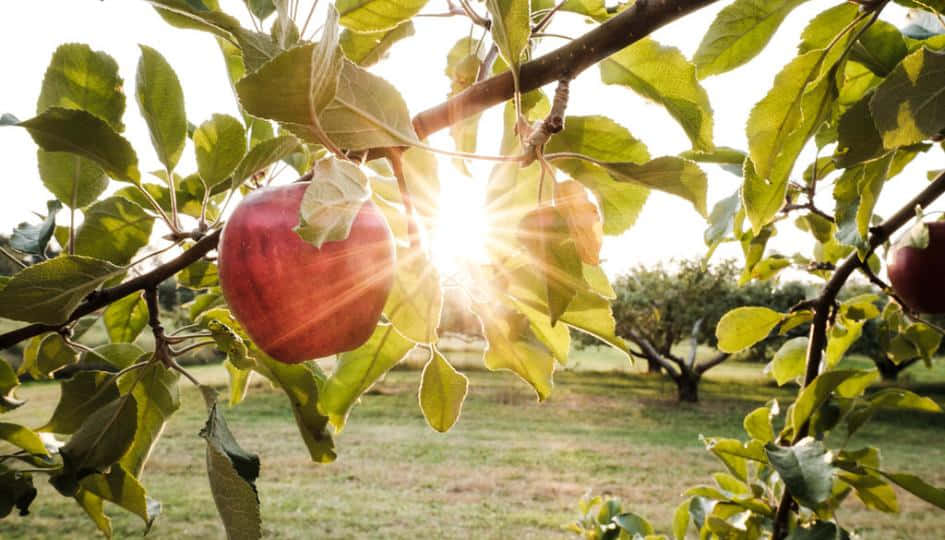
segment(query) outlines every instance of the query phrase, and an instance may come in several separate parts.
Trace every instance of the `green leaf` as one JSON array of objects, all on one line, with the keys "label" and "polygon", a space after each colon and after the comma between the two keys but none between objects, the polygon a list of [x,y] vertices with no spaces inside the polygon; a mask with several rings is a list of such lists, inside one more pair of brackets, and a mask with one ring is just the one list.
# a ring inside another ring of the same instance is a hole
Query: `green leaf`
[{"label": "green leaf", "polygon": [[[343,66],[334,100],[319,114],[319,120],[322,128],[331,140],[341,148],[354,151],[380,147],[410,145],[418,143],[406,104],[396,89],[388,82],[346,61]],[[289,126],[296,135],[314,143],[310,130],[302,126]]]},{"label": "green leaf", "polygon": [[98,473],[87,476],[80,481],[81,489],[103,499],[114,503],[140,517],[145,523],[147,532],[161,510],[161,504],[147,496],[144,488],[135,476],[128,471],[121,464],[115,464],[106,474]]},{"label": "green leaf", "polygon": [[759,407],[744,417],[743,426],[747,434],[753,439],[759,440],[763,443],[773,442],[775,436],[771,418],[772,412],[771,407]]},{"label": "green leaf", "polygon": [[556,207],[544,206],[529,212],[522,220],[519,231],[519,241],[525,245],[530,255],[530,266],[541,275],[545,284],[545,302],[548,307],[551,324],[555,325],[565,311],[579,289],[587,287],[583,277],[583,266],[576,245],[569,232],[567,223]]},{"label": "green leaf", "polygon": [[622,530],[634,536],[639,536],[652,535],[655,531],[650,523],[639,515],[629,512],[625,512],[612,517],[612,522]]},{"label": "green leaf", "polygon": [[835,523],[827,521],[818,521],[810,527],[797,526],[793,529],[786,540],[850,540],[850,535]]},{"label": "green leaf", "polygon": [[697,66],[699,79],[726,72],[746,63],[762,51],[786,16],[806,0],[737,0],[720,11],[703,38],[693,58],[693,63]]},{"label": "green leaf", "polygon": [[874,73],[880,77],[887,77],[904,57],[908,54],[908,50],[903,35],[897,27],[890,23],[880,19],[873,22],[856,43],[851,50],[851,59],[860,63],[867,67]]},{"label": "green leaf", "polygon": [[672,525],[673,535],[676,540],[685,540],[686,533],[689,527],[690,519],[689,501],[684,501],[675,509]]},{"label": "green leaf", "polygon": [[770,463],[781,477],[793,498],[806,507],[815,509],[830,496],[836,471],[831,464],[832,455],[821,442],[808,437],[789,447],[783,447],[770,442],[764,447]]},{"label": "green leaf", "polygon": [[390,324],[379,324],[368,341],[357,349],[339,355],[336,369],[324,384],[319,397],[318,408],[321,413],[329,417],[331,424],[339,431],[344,427],[347,417],[358,398],[403,358],[414,347],[414,343],[404,338]]},{"label": "green leaf", "polygon": [[530,0],[485,0],[486,7],[491,15],[491,34],[501,56],[512,69],[513,74],[516,80],[518,79],[518,70],[522,54],[528,46],[531,33],[530,18]]},{"label": "green leaf", "polygon": [[886,472],[877,470],[876,472],[910,493],[923,500],[936,506],[941,509],[945,509],[945,490],[937,488],[929,484],[919,477],[910,474]]},{"label": "green leaf", "polygon": [[154,218],[140,207],[124,198],[116,196],[99,201],[85,211],[85,219],[75,235],[76,254],[108,261],[117,265],[123,265],[129,263],[138,251],[149,243],[154,222]]},{"label": "green leaf", "polygon": [[288,157],[299,149],[300,145],[298,139],[290,135],[286,135],[263,141],[255,145],[242,159],[232,174],[232,182],[231,187],[235,189],[247,179],[258,172],[266,169],[271,165]]},{"label": "green leaf", "polygon": [[237,19],[217,9],[208,9],[194,6],[195,0],[147,0],[167,22],[176,27],[194,29],[209,32],[225,39],[240,47],[247,72],[254,71],[280,51],[278,44],[267,34],[252,31],[241,27]]},{"label": "green leaf", "polygon": [[29,507],[37,495],[37,491],[34,486],[31,474],[8,469],[4,466],[0,466],[0,519],[5,518],[16,508],[21,516],[29,514]]},{"label": "green leaf", "polygon": [[74,154],[63,152],[47,152],[40,149],[37,153],[39,175],[45,187],[59,200],[71,208],[82,208],[96,200],[102,193],[108,185],[108,177],[99,165],[92,161]]},{"label": "green leaf", "polygon": [[181,156],[187,136],[187,125],[182,88],[175,72],[160,53],[153,49],[144,45],[140,45],[142,54],[138,64],[136,80],[136,99],[150,131],[151,139],[159,160],[169,170],[174,170]]},{"label": "green leaf", "polygon": [[36,225],[31,225],[27,223],[21,223],[14,230],[9,239],[9,246],[18,251],[44,257],[48,243],[52,238],[56,227],[55,220],[56,215],[63,205],[57,200],[47,202],[47,216],[44,221]]},{"label": "green leaf", "polygon": [[472,307],[481,320],[485,337],[488,344],[484,358],[484,365],[491,370],[507,370],[513,372],[534,388],[541,402],[550,395],[552,387],[552,376],[554,369],[554,358],[552,352],[534,335],[526,316],[486,303],[474,303]]},{"label": "green leaf", "polygon": [[0,359],[0,413],[4,413],[14,409],[22,405],[24,401],[20,400],[15,396],[14,391],[19,384],[19,381],[16,373],[7,361]]},{"label": "green leaf", "polygon": [[148,312],[146,302],[140,292],[136,292],[111,304],[104,310],[103,321],[109,338],[112,343],[129,343],[134,341],[148,323]]},{"label": "green leaf", "polygon": [[458,419],[468,390],[468,381],[467,377],[455,370],[439,351],[434,350],[422,373],[419,394],[419,400],[420,406],[429,425],[438,432],[447,432]]},{"label": "green leaf", "polygon": [[325,382],[325,376],[312,362],[302,364],[290,365],[273,360],[254,348],[253,354],[262,366],[260,372],[283,389],[289,399],[298,428],[312,460],[317,463],[329,463],[336,458],[332,436],[327,429],[329,418],[321,413],[318,406]]},{"label": "green leaf", "polygon": [[64,465],[62,471],[50,480],[57,490],[66,495],[74,495],[78,489],[80,480],[86,476],[102,471],[115,464],[132,444],[136,430],[137,407],[135,399],[129,394],[109,402],[85,418],[80,427],[60,450]]},{"label": "green leaf", "polygon": [[835,92],[835,83],[830,74],[839,54],[833,49],[842,48],[842,43],[829,50],[815,50],[800,55],[785,66],[775,79],[773,89],[752,109],[747,126],[747,133],[752,167],[746,162],[746,179],[743,198],[747,214],[756,232],[772,219],[784,200],[789,175],[801,150],[823,121]]},{"label": "green leaf", "polygon": [[347,28],[359,33],[377,32],[391,29],[410,19],[420,11],[428,0],[340,0],[335,4],[340,16],[340,23]]},{"label": "green leaf", "polygon": [[383,30],[374,32],[362,33],[346,30],[341,33],[339,44],[346,57],[354,63],[362,67],[368,67],[380,61],[397,41],[413,36],[415,31],[412,21],[407,21],[387,30]]},{"label": "green leaf", "polygon": [[854,488],[857,496],[867,508],[890,513],[899,513],[899,508],[896,493],[887,482],[874,476],[857,474],[841,471],[838,476],[841,481]]},{"label": "green leaf", "polygon": [[101,166],[108,175],[116,179],[136,183],[140,182],[137,157],[129,142],[104,121],[88,112],[56,107],[52,107],[31,119],[16,124],[27,129],[35,142],[44,150],[51,152],[68,152],[91,160]]},{"label": "green leaf", "polygon": [[837,230],[835,236],[837,241],[843,244],[855,246],[863,250],[867,249],[868,238],[874,210],[886,179],[891,175],[895,152],[890,152],[883,157],[848,169],[835,182],[833,195],[837,202],[836,217]]},{"label": "green leaf", "polygon": [[31,266],[17,273],[13,277],[0,292],[0,317],[29,322],[57,325],[64,323],[89,293],[96,289],[105,281],[121,272],[120,268],[106,261],[76,255],[72,256],[66,255]]},{"label": "green leaf", "polygon": [[843,113],[838,122],[838,138],[835,156],[836,165],[841,168],[848,168],[852,166],[875,158],[884,153],[883,140],[876,127],[869,106],[874,93],[870,93],[854,104]]},{"label": "green leaf", "polygon": [[60,45],[55,51],[45,74],[39,99],[37,105],[37,113],[41,113],[52,107],[83,110],[106,122],[117,132],[123,131],[124,127],[121,120],[125,107],[125,96],[122,90],[123,79],[119,76],[119,68],[114,59],[104,52],[94,51],[87,45],[74,43]]},{"label": "green leaf", "polygon": [[397,254],[395,279],[384,309],[384,314],[398,332],[408,339],[417,343],[433,344],[438,340],[436,332],[442,310],[443,300],[439,276],[435,268],[422,252],[411,248],[401,248]]},{"label": "green leaf", "polygon": [[808,345],[808,337],[797,337],[788,340],[783,343],[770,362],[764,369],[765,373],[772,375],[780,387],[789,381],[796,380],[804,374],[805,370]]},{"label": "green leaf", "polygon": [[[565,119],[565,129],[553,136],[545,148],[547,153],[562,152],[572,152],[589,156],[600,161],[645,163],[650,157],[645,145],[633,137],[628,130],[603,116],[570,116]],[[559,159],[552,162],[555,167],[570,175],[591,190],[597,197],[604,219],[603,228],[605,234],[614,235],[622,233],[634,223],[650,192],[647,187],[634,183],[618,182],[600,167],[589,162],[575,159]]]},{"label": "green leaf", "polygon": [[79,506],[83,509],[96,526],[105,537],[110,539],[112,535],[111,519],[104,513],[104,502],[102,498],[95,495],[80,487],[74,497]]},{"label": "green leaf", "polygon": [[205,259],[201,259],[187,267],[178,274],[177,279],[179,285],[185,287],[196,290],[206,289],[211,287],[215,287],[219,285],[218,268],[216,264],[210,262]]},{"label": "green leaf", "polygon": [[109,365],[119,370],[130,366],[140,360],[146,352],[138,346],[132,343],[108,343],[85,352],[82,358],[82,362],[98,362]]},{"label": "green leaf", "polygon": [[707,215],[706,203],[707,177],[698,165],[693,162],[672,156],[663,156],[643,164],[629,163],[600,163],[603,169],[616,180],[622,182],[631,182],[678,196],[690,202],[698,213],[703,216]]},{"label": "green leaf", "polygon": [[340,73],[343,65],[342,56],[333,48],[327,49],[319,43],[292,48],[280,54],[257,70],[235,84],[241,104],[250,115],[307,127],[312,124],[312,114],[321,112],[335,97]]},{"label": "green leaf", "polygon": [[945,54],[923,48],[907,56],[877,88],[869,106],[877,128],[882,136],[884,146],[890,149],[919,142],[938,135],[945,127]]},{"label": "green leaf", "polygon": [[131,446],[118,462],[134,477],[140,477],[148,458],[171,415],[180,408],[180,399],[178,386],[179,374],[158,363],[153,363],[145,367],[125,375],[119,381],[119,387],[123,393],[131,392],[137,404],[137,426]]},{"label": "green leaf", "polygon": [[21,425],[12,423],[0,422],[0,440],[3,440],[31,454],[37,455],[48,456],[48,452],[39,436],[32,430]]},{"label": "green leaf", "polygon": [[212,494],[228,538],[257,539],[262,537],[259,503],[255,482],[259,474],[260,465],[258,457],[242,449],[236,441],[226,424],[218,405],[214,403],[210,408],[210,413],[206,424],[199,434],[207,441],[207,470]]},{"label": "green leaf", "polygon": [[766,338],[771,331],[785,316],[769,308],[761,307],[740,307],[727,312],[720,320],[716,329],[719,350],[723,352],[735,353],[745,349]]},{"label": "green leaf", "polygon": [[70,378],[60,382],[61,396],[49,421],[37,430],[61,434],[71,434],[78,430],[84,420],[96,411],[119,398],[119,389],[112,379],[111,374],[103,371],[80,371]]},{"label": "green leaf", "polygon": [[229,360],[224,360],[224,366],[227,370],[229,381],[229,389],[230,391],[228,401],[230,407],[235,406],[242,402],[246,395],[252,374],[252,370],[248,369],[241,369],[237,367]]},{"label": "green leaf", "polygon": [[25,357],[20,370],[27,369],[34,378],[41,379],[49,378],[55,372],[78,361],[78,353],[67,344],[61,335],[54,333],[50,333],[39,338],[39,345],[35,352],[35,357],[30,358],[29,363]]},{"label": "green leaf", "polygon": [[273,0],[244,0],[251,13],[259,19],[263,20],[270,16],[274,12],[277,10]]},{"label": "green leaf", "polygon": [[244,128],[236,118],[228,115],[214,114],[211,119],[200,125],[194,133],[193,138],[195,148],[198,171],[206,186],[211,187],[220,183],[227,179],[241,161],[246,150],[246,141]]},{"label": "green leaf", "polygon": [[678,49],[664,46],[649,38],[644,38],[600,62],[601,79],[606,84],[617,84],[628,87],[645,98],[660,104],[680,123],[696,149],[707,151],[714,149],[712,112],[707,93],[697,80],[695,68]]},{"label": "green leaf", "polygon": [[744,163],[748,155],[743,151],[728,147],[717,147],[710,151],[690,150],[680,153],[679,157],[700,163],[706,163],[717,164],[723,169],[737,176],[742,176]]},{"label": "green leaf", "polygon": [[301,202],[299,224],[294,230],[304,240],[319,248],[326,242],[345,240],[350,233],[351,227],[369,196],[368,179],[357,165],[332,157],[317,162],[313,170],[313,179],[306,189]]},{"label": "green leaf", "polygon": [[875,369],[866,371],[856,370],[842,370],[830,371],[822,373],[803,389],[792,407],[788,425],[793,427],[795,434],[812,414],[822,406],[835,391],[839,396],[851,398],[858,396],[874,381],[880,376]]}]

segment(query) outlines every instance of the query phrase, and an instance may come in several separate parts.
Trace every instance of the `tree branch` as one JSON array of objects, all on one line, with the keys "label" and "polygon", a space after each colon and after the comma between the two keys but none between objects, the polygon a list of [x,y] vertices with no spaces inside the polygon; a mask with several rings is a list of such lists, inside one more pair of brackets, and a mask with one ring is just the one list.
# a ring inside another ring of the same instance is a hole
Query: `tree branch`
[{"label": "tree branch", "polygon": [[722,363],[732,355],[729,353],[719,353],[719,354],[707,361],[698,365],[694,366],[694,370],[697,374],[701,375],[710,369]]},{"label": "tree branch", "polygon": [[665,369],[670,376],[674,379],[679,376],[677,372],[681,372],[681,368],[668,360],[656,350],[654,346],[644,337],[634,330],[627,331],[627,338],[641,348],[644,353],[642,356],[658,364]]},{"label": "tree branch", "polygon": [[[520,91],[527,92],[555,81],[573,78],[589,67],[648,35],[657,29],[683,16],[715,2],[717,0],[639,0],[619,14],[582,36],[557,49],[522,65],[520,69]],[[424,139],[431,134],[511,98],[514,91],[512,74],[508,71],[475,84],[442,104],[419,113],[413,120],[413,125],[419,139]]]},{"label": "tree branch", "polygon": [[114,302],[134,292],[154,287],[196,261],[212,250],[216,248],[220,233],[218,229],[200,240],[190,248],[176,258],[151,271],[113,287],[94,292],[78,307],[62,325],[32,324],[0,335],[0,350],[5,349],[19,342],[46,332],[56,331],[74,321]]},{"label": "tree branch", "polygon": [[[853,272],[862,266],[858,253],[854,252],[835,271],[815,302],[807,354],[807,363],[803,388],[810,384],[819,374],[823,352],[827,344],[827,330],[830,313],[839,293]],[[871,229],[868,252],[864,260],[877,248],[888,240],[895,232],[914,218],[916,205],[924,208],[945,193],[945,171],[936,177],[930,184],[889,218],[878,226]],[[793,500],[786,489],[776,513],[773,535],[773,540],[783,540],[788,535],[787,524]],[[791,442],[792,445],[808,435],[809,429],[809,420],[798,428]]]}]

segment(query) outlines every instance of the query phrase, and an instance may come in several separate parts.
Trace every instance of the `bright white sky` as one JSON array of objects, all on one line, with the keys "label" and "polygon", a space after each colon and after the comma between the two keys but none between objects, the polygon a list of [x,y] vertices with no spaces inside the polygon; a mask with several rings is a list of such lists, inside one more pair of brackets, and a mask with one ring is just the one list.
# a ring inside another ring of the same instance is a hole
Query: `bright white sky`
[{"label": "bright white sky", "polygon": [[[44,71],[55,48],[63,42],[81,42],[112,55],[120,66],[128,98],[125,135],[137,149],[142,171],[156,170],[158,163],[133,96],[139,43],[156,48],[167,58],[183,83],[188,119],[197,125],[215,113],[238,114],[217,45],[208,34],[171,28],[144,1],[114,0],[37,0],[12,3],[3,9],[8,23],[0,34],[0,71],[6,79],[0,87],[0,110],[24,119],[33,116]],[[768,92],[776,72],[794,54],[800,30],[813,15],[836,4],[836,0],[817,0],[806,3],[791,14],[762,55],[741,69],[703,81],[715,112],[715,140],[718,145],[747,148],[744,127],[750,108]],[[632,265],[679,257],[700,256],[706,252],[702,237],[705,221],[684,201],[655,191],[635,226],[621,237],[606,239],[603,255],[608,273],[618,273]],[[448,80],[443,74],[446,52],[458,38],[467,34],[469,26],[462,18],[416,18],[417,35],[395,45],[388,59],[371,69],[399,87],[412,114],[443,101],[448,91]],[[660,107],[647,103],[625,88],[601,85],[597,68],[589,69],[572,83],[568,114],[602,114],[615,119],[648,145],[652,156],[675,154],[690,147],[682,130]],[[37,180],[35,146],[24,129],[0,128],[0,154],[3,164],[3,186],[0,201],[0,229],[8,233],[18,221],[35,220],[32,211],[44,212],[49,194]],[[492,165],[484,162],[473,167],[474,180],[461,175],[444,159],[440,167],[447,213],[482,198],[482,187]],[[653,37],[664,44],[677,46],[690,58],[717,11],[730,2],[722,1],[656,32]],[[943,166],[938,148],[926,159],[915,161],[900,178],[889,184],[879,214],[887,214],[905,202],[925,183],[925,170]],[[706,166],[709,177],[709,206],[734,192],[741,179],[719,169]],[[480,152],[495,154],[499,133],[498,106],[485,116],[480,129]],[[809,250],[809,240],[786,224],[772,244],[785,254]],[[591,28],[573,14],[561,13],[550,31],[576,36]],[[883,17],[900,26],[904,20],[902,9],[891,5]],[[452,141],[444,131],[430,139],[433,146],[452,149]],[[221,0],[223,7],[232,13],[245,14],[240,0]],[[179,171],[192,171],[192,149],[189,145]],[[430,0],[425,12],[444,12],[445,1]],[[719,251],[720,256],[741,256],[737,247],[733,245]],[[542,50],[558,46],[562,41],[547,38]],[[825,189],[823,207],[831,208],[829,191]],[[42,21],[42,33],[27,21]],[[800,167],[811,161],[808,157],[800,159]],[[309,1],[302,0],[304,13]],[[453,224],[454,231],[464,226]]]}]

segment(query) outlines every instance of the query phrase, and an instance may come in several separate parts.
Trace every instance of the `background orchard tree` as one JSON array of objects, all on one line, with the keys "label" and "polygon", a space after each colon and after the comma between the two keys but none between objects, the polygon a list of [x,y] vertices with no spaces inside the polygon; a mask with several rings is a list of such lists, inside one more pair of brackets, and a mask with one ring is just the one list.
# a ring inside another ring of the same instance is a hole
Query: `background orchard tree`
[{"label": "background orchard tree", "polygon": [[[679,401],[698,402],[698,385],[704,373],[728,359],[732,353],[716,351],[707,358],[699,356],[699,344],[716,349],[715,328],[723,315],[736,307],[751,305],[763,305],[777,311],[786,311],[805,300],[807,291],[801,283],[791,282],[778,286],[769,281],[755,281],[738,286],[739,269],[733,260],[710,265],[700,260],[681,260],[668,266],[637,267],[616,279],[614,286],[616,294],[613,305],[617,334],[627,342],[632,356],[647,362],[651,372],[663,372],[675,382]],[[764,357],[768,347],[776,347],[784,338],[774,337],[754,345],[752,354]],[[688,345],[687,352],[680,351],[682,345]]]},{"label": "background orchard tree", "polygon": [[[887,219],[873,215],[885,183],[918,155],[934,150],[944,128],[941,68],[945,38],[932,29],[899,29],[880,18],[889,1],[827,2],[799,38],[799,48],[747,119],[748,149],[716,147],[709,96],[700,81],[748,62],[762,50],[783,18],[802,0],[733,0],[719,13],[693,59],[646,36],[714,0],[641,0],[609,6],[598,2],[498,0],[449,6],[449,15],[466,17],[484,38],[444,43],[453,90],[446,101],[411,116],[396,86],[368,70],[398,40],[409,39],[424,3],[338,1],[312,18],[293,0],[246,1],[252,28],[222,10],[216,0],[148,0],[170,25],[215,35],[240,109],[240,118],[219,114],[197,125],[188,119],[182,84],[159,50],[142,46],[135,81],[122,81],[112,56],[79,43],[64,44],[53,53],[34,112],[10,111],[0,124],[24,130],[38,145],[39,178],[54,197],[42,219],[18,228],[3,254],[23,269],[0,280],[0,316],[23,324],[0,336],[0,349],[26,342],[18,369],[0,363],[0,408],[26,406],[16,398],[17,372],[47,378],[87,356],[99,359],[112,369],[83,371],[61,382],[61,402],[43,427],[0,422],[0,436],[11,448],[0,456],[0,515],[29,509],[39,477],[81,506],[106,536],[112,531],[102,503],[112,501],[151,525],[160,509],[139,480],[165,423],[178,410],[180,377],[200,387],[208,409],[204,437],[209,483],[229,537],[262,536],[256,487],[261,459],[236,443],[215,392],[178,364],[177,356],[211,345],[227,354],[231,407],[244,399],[252,372],[284,391],[312,461],[325,464],[336,458],[335,439],[360,396],[413,349],[429,357],[420,379],[419,405],[432,428],[444,432],[457,421],[469,384],[437,347],[443,289],[427,245],[440,187],[428,135],[450,127],[458,158],[495,161],[488,192],[488,263],[469,266],[463,287],[488,343],[483,360],[488,369],[514,371],[544,400],[551,392],[555,364],[567,362],[572,328],[626,351],[609,306],[615,294],[600,266],[601,236],[626,232],[653,189],[680,197],[710,221],[709,245],[736,240],[745,254],[743,275],[755,279],[794,266],[826,281],[817,296],[787,312],[759,306],[737,308],[722,316],[715,332],[721,352],[736,353],[764,340],[773,329],[810,324],[810,337],[786,342],[773,375],[780,382],[800,380],[799,397],[784,413],[775,402],[746,416],[747,440],[706,438],[707,447],[727,468],[712,485],[692,488],[677,511],[672,533],[681,539],[692,526],[705,538],[845,537],[836,510],[850,493],[879,511],[897,511],[894,485],[945,509],[945,492],[914,474],[885,470],[876,448],[829,450],[824,436],[836,427],[852,434],[882,407],[940,411],[936,402],[902,390],[865,393],[877,372],[835,369],[866,321],[882,315],[869,294],[837,301],[846,281],[858,271],[882,286],[882,260],[874,252],[945,191],[945,174],[933,173],[929,185]],[[381,210],[397,242],[397,263],[384,271],[395,280],[381,321],[363,346],[339,354],[330,374],[313,361],[288,366],[262,353],[230,313],[219,289],[214,253],[232,202],[270,183],[275,163],[287,163],[307,184],[296,230],[314,245],[345,239],[355,216],[369,198]],[[661,130],[619,125],[604,114],[567,116],[571,78],[596,66],[602,79],[662,105],[687,135],[693,149],[680,155],[652,156],[643,138]],[[193,323],[164,328],[157,287],[170,278],[198,292],[187,309]],[[539,56],[534,51],[550,21],[568,11],[593,21],[585,34]],[[133,95],[161,166],[146,172],[137,155],[147,141],[129,141],[123,134],[126,103]],[[699,163],[723,164],[744,177],[740,191],[708,208],[707,178]],[[478,149],[474,141],[480,112],[505,103],[505,120],[499,149]],[[766,249],[776,229],[791,224],[808,233],[812,254],[787,257]],[[650,535],[653,528],[640,517],[620,510],[600,525],[610,532]],[[112,342],[93,349],[82,343],[82,329],[102,317]],[[905,241],[927,245],[927,229],[919,223]],[[145,330],[153,336],[153,351],[130,343]],[[935,12],[945,5],[902,1],[903,5]],[[807,147],[818,154],[811,164],[794,167]],[[194,152],[196,171],[180,166],[183,152]],[[914,313],[890,330],[907,332]]]}]

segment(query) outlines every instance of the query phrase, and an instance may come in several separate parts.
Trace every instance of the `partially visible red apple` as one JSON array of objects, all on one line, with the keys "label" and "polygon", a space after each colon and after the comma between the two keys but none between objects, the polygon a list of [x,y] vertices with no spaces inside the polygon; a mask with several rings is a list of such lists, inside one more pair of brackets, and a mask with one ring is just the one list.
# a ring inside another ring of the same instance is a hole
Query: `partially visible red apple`
[{"label": "partially visible red apple", "polygon": [[392,285],[395,254],[392,236],[386,222],[374,204],[367,200],[354,221],[348,238],[342,241],[324,243],[320,249],[302,240],[293,230],[299,220],[299,209],[307,184],[298,183],[285,186],[263,188],[248,195],[236,209],[224,227],[219,245],[219,276],[222,292],[232,312],[258,347],[277,360],[287,363],[297,363],[353,349],[367,341],[378,322]]},{"label": "partially visible red apple", "polygon": [[892,248],[889,258],[887,272],[893,289],[910,309],[923,313],[945,313],[945,221],[927,222],[929,233],[929,244],[925,249],[900,243]]}]

